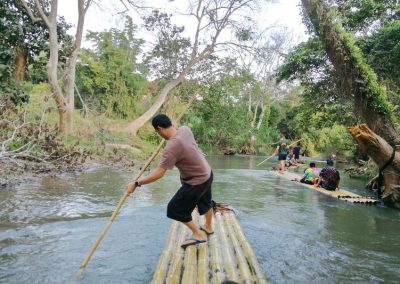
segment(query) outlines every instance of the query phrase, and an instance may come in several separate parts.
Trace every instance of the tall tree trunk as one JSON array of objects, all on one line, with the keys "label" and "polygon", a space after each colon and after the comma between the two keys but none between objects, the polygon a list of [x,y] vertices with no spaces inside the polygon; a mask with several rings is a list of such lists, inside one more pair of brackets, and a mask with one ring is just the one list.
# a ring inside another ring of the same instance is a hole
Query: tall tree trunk
[{"label": "tall tree trunk", "polygon": [[[63,79],[65,88],[64,93],[60,86],[58,78],[58,53],[57,20],[58,0],[50,0],[50,11],[47,14],[43,1],[34,1],[34,3],[24,0],[20,0],[31,18],[34,22],[39,21],[43,21],[49,32],[49,37],[50,53],[47,65],[47,75],[50,86],[52,92],[52,96],[56,103],[59,114],[59,132],[62,134],[67,134],[72,132],[73,128],[74,93],[74,88],[76,67],[76,63],[80,50],[82,39],[85,15],[92,1],[93,0],[78,0],[78,21],[75,38],[73,51],[68,59],[67,66],[64,73]],[[38,13],[32,13],[34,8]],[[40,15],[36,18],[35,14]]]},{"label": "tall tree trunk", "polygon": [[378,84],[376,75],[371,68],[367,65],[361,52],[355,43],[352,35],[343,30],[343,29],[321,0],[302,0],[302,3],[319,37],[323,44],[330,61],[333,65],[349,98],[353,96],[355,111],[362,118],[371,129],[392,145],[400,144],[400,136],[396,131],[392,119],[393,114],[392,109],[386,98],[386,93],[384,88]]},{"label": "tall tree trunk", "polygon": [[251,110],[252,104],[252,96],[250,91],[249,93],[248,108],[248,112],[250,113],[253,111]]},{"label": "tall tree trunk", "polygon": [[18,49],[17,54],[15,61],[15,72],[14,76],[15,80],[19,82],[24,80],[26,67],[27,59],[27,51],[24,45],[22,44],[21,43]]},{"label": "tall tree trunk", "polygon": [[259,130],[261,126],[265,115],[265,111],[266,107],[264,104],[264,102],[262,99],[261,108],[261,114],[260,114],[256,129]]},{"label": "tall tree trunk", "polygon": [[172,89],[180,84],[184,79],[185,78],[178,77],[178,78],[167,83],[163,88],[160,93],[160,94],[154,103],[145,113],[128,125],[124,130],[134,135],[136,135],[138,130],[148,121],[149,121],[163,104],[165,101],[168,94]]},{"label": "tall tree trunk", "polygon": [[185,79],[186,76],[193,66],[210,55],[213,49],[213,46],[209,46],[204,50],[196,57],[193,58],[184,69],[178,76],[177,78],[170,81],[164,86],[155,102],[153,104],[147,111],[128,125],[124,130],[136,136],[138,130],[148,121],[150,120],[163,104],[165,101],[169,92],[175,87],[182,83]]},{"label": "tall tree trunk", "polygon": [[76,65],[80,50],[82,41],[85,16],[87,9],[85,6],[85,0],[78,0],[78,23],[77,25],[73,50],[69,58],[64,78],[65,78],[65,89],[66,109],[67,133],[71,132],[73,129],[73,120],[74,100],[74,96],[76,72]]},{"label": "tall tree trunk", "polygon": [[253,115],[253,119],[251,124],[251,128],[253,129],[255,125],[258,111],[258,106],[259,108],[260,101],[257,101],[257,105],[256,103],[255,109]]},{"label": "tall tree trunk", "polygon": [[[197,22],[195,34],[189,62],[176,79],[170,81],[162,90],[156,101],[150,108],[150,109],[126,127],[125,130],[135,135],[140,127],[141,127],[154,115],[164,102],[170,90],[181,83],[193,66],[204,59],[209,57],[213,52],[217,45],[222,45],[222,42],[218,43],[218,40],[222,32],[229,27],[234,27],[235,20],[234,19],[235,15],[250,8],[252,8],[253,0],[240,1],[236,0],[221,1],[194,1],[189,8],[189,15],[194,16]],[[207,35],[204,35],[204,39],[200,35],[207,30]],[[204,48],[200,53],[199,48],[200,43]]]},{"label": "tall tree trunk", "polygon": [[[364,124],[354,127],[349,127],[348,129],[350,133],[357,142],[361,151],[368,154],[381,169],[384,167],[387,162],[391,160],[393,154],[394,148],[390,145],[381,137],[376,134]],[[382,198],[385,203],[396,208],[400,209],[400,152],[394,152],[393,161],[387,164],[387,167],[382,171],[384,184],[384,187],[382,191]]]},{"label": "tall tree trunk", "polygon": [[56,103],[59,114],[59,132],[64,134],[69,133],[71,129],[69,128],[67,116],[67,102],[64,97],[60,86],[58,80],[58,49],[57,26],[57,11],[58,5],[57,1],[53,0],[51,3],[51,10],[49,15],[45,22],[48,28],[49,32],[49,36],[50,50],[49,59],[47,65],[47,71],[48,79],[52,93],[52,97],[53,97]]}]

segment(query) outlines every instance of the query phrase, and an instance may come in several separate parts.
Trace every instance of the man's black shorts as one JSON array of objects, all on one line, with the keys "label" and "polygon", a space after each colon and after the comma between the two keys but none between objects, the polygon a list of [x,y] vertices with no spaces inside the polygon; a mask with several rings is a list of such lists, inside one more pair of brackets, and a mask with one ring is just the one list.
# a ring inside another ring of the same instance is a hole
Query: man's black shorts
[{"label": "man's black shorts", "polygon": [[287,154],[280,154],[279,153],[278,158],[279,161],[286,160],[287,156]]},{"label": "man's black shorts", "polygon": [[167,217],[182,222],[188,222],[192,221],[191,213],[197,205],[199,212],[199,214],[202,215],[209,211],[212,206],[211,201],[212,198],[211,187],[213,179],[213,173],[211,172],[210,178],[206,182],[202,184],[196,185],[191,185],[183,183],[180,189],[176,193],[170,201],[168,205],[167,212]]}]

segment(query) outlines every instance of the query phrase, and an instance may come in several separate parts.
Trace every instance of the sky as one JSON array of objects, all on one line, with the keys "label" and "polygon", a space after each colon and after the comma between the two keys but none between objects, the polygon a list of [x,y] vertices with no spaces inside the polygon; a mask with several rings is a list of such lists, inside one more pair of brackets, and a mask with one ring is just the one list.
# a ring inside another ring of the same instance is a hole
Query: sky
[{"label": "sky", "polygon": [[[269,4],[261,9],[257,16],[257,20],[261,26],[266,27],[270,25],[285,26],[293,32],[293,44],[303,41],[307,38],[306,32],[300,14],[300,0],[275,0],[273,4]],[[103,1],[98,5],[94,5],[90,7],[87,13],[85,23],[85,31],[103,31],[112,28],[121,28],[122,22],[119,13],[125,9],[118,0]],[[59,0],[58,14],[65,17],[66,21],[73,24],[77,22],[77,0]],[[147,0],[147,5],[162,8],[171,11],[177,8],[183,0],[167,1],[169,0]],[[130,12],[130,16],[140,24],[140,20],[134,12]],[[187,29],[190,29],[184,19],[180,23],[178,18],[176,24],[181,24],[185,25]],[[148,35],[144,34],[140,36],[147,40]],[[69,33],[74,34],[74,28],[72,28]],[[87,47],[87,42],[82,45]]]}]

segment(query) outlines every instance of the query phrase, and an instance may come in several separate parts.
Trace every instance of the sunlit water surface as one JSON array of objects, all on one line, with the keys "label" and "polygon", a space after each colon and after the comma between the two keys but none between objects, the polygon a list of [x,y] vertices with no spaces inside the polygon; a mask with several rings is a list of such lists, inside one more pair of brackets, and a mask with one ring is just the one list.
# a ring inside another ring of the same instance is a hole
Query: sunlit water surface
[{"label": "sunlit water surface", "polygon": [[[103,168],[76,174],[65,174],[56,178],[45,178],[30,184],[25,184],[0,192],[0,282],[9,283],[148,283],[151,279],[166,241],[170,223],[165,215],[166,205],[179,185],[178,172],[174,170],[161,180],[136,191],[127,201],[97,250],[81,278],[77,279],[75,273],[102,230],[123,194],[124,185],[132,178],[133,174],[108,168]],[[261,169],[255,166],[264,157],[211,156],[207,158],[213,167],[215,176],[213,190],[214,200],[226,202],[235,208],[240,223],[261,264],[270,283],[400,283],[400,211],[383,206],[352,204],[331,198],[269,173],[265,169],[273,164],[262,165]],[[342,173],[342,188],[365,195],[364,181],[346,178]]]}]

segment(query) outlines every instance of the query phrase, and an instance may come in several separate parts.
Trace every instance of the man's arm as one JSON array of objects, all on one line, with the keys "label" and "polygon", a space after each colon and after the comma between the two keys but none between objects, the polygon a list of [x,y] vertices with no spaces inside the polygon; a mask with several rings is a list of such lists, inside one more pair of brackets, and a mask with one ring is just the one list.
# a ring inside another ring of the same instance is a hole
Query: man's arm
[{"label": "man's arm", "polygon": [[[139,185],[142,185],[151,183],[159,179],[164,176],[167,170],[159,166],[154,170],[151,173],[145,177],[138,179],[137,181]],[[128,184],[128,186],[126,190],[127,192],[132,193],[136,187],[136,186],[135,182]]]},{"label": "man's arm", "polygon": [[142,185],[151,183],[159,179],[164,176],[167,170],[159,166],[154,170],[151,173],[145,177],[138,179],[139,184],[141,184]]}]

